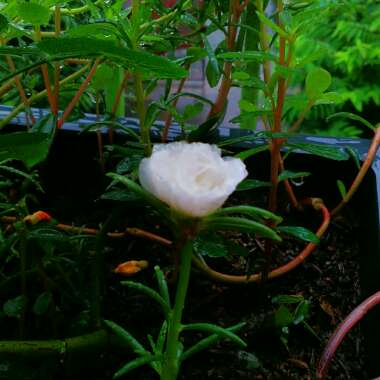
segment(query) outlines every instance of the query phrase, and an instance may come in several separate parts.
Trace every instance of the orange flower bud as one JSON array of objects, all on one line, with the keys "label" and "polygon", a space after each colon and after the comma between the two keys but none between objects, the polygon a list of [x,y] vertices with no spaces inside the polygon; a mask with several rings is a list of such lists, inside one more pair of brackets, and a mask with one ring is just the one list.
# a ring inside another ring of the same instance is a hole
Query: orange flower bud
[{"label": "orange flower bud", "polygon": [[52,220],[52,217],[47,213],[43,211],[38,211],[30,215],[26,216],[24,219],[24,221],[34,225],[41,221],[46,221],[48,222]]},{"label": "orange flower bud", "polygon": [[131,276],[148,267],[148,261],[144,260],[139,261],[133,260],[119,264],[115,269],[114,272],[124,276]]}]

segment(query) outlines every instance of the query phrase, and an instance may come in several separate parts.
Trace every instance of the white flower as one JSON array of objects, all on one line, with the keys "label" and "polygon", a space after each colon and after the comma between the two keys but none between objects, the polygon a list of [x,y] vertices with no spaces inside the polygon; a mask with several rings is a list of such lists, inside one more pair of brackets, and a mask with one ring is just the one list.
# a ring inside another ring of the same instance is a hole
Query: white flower
[{"label": "white flower", "polygon": [[248,174],[245,165],[240,159],[228,157],[222,159],[220,150],[217,146],[201,143],[172,142],[174,143],[155,145],[151,157],[143,159],[139,168],[139,179],[142,186],[171,207],[185,214],[195,217],[201,217],[209,214],[221,207],[228,197],[236,187]]}]

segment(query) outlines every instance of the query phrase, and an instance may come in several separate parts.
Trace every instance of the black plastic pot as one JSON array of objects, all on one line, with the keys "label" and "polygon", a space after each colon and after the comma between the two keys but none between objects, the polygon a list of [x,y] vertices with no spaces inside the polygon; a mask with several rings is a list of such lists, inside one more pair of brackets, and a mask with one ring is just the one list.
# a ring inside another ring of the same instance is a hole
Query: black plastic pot
[{"label": "black plastic pot", "polygon": [[[69,217],[71,210],[86,204],[85,200],[96,197],[103,188],[104,177],[97,160],[97,139],[95,133],[77,134],[86,126],[96,121],[95,115],[87,115],[84,119],[66,123],[58,134],[48,161],[44,166],[43,175],[47,178],[48,190],[55,202],[67,202],[66,209]],[[380,155],[378,155],[371,169],[367,174],[359,190],[351,201],[359,219],[360,239],[360,270],[362,298],[366,298],[380,289],[380,204]],[[305,178],[304,182],[295,188],[301,194],[329,199],[331,206],[338,204],[340,196],[336,184],[338,179],[349,185],[357,174],[357,168],[353,160],[345,161],[333,161],[305,153],[300,151],[297,155],[291,154],[287,160],[287,169],[313,172],[312,176]],[[380,351],[380,308],[377,308],[364,319],[362,326],[365,339],[367,372],[373,377],[380,376],[380,364],[378,355]],[[349,147],[363,160],[370,144],[370,140],[342,138],[326,138],[315,136],[296,136],[291,142],[314,143],[341,148]],[[255,178],[265,178],[269,171],[269,161],[266,153],[261,153],[248,160],[248,165],[252,168]],[[217,139],[227,139],[249,135],[254,132],[237,129],[219,128],[217,135]],[[233,150],[250,148],[255,145],[263,144],[261,139],[237,144],[233,146]],[[117,121],[138,131],[138,122],[133,119],[128,118]],[[25,125],[25,116],[21,114],[11,122],[16,125]],[[0,106],[0,119],[10,112],[10,107]],[[47,111],[33,109],[36,119],[45,115]],[[175,139],[180,133],[174,126],[168,138]],[[157,133],[160,128],[158,124],[152,133]],[[106,128],[102,131],[106,134]]]}]

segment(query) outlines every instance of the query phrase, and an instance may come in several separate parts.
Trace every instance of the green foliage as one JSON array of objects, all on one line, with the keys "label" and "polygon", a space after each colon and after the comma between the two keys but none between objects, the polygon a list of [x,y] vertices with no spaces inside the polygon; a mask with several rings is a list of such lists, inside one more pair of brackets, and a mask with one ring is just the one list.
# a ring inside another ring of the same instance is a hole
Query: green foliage
[{"label": "green foliage", "polygon": [[280,339],[287,349],[288,347],[288,342],[291,326],[301,325],[308,331],[318,340],[320,339],[316,333],[307,322],[307,321],[310,316],[310,311],[311,303],[302,296],[300,295],[279,295],[272,298],[272,303],[279,305],[274,314],[274,323],[278,330],[279,331]]}]

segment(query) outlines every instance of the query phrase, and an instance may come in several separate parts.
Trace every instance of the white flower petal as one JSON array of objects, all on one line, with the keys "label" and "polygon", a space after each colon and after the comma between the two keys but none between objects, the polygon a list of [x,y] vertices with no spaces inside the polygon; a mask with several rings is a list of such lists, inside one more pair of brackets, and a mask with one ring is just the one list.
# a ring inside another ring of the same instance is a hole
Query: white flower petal
[{"label": "white flower petal", "polygon": [[235,189],[238,183],[242,181],[248,174],[244,164],[240,159],[232,158],[222,158],[220,149],[214,145],[199,143],[174,142],[169,144],[159,144],[154,146],[152,157],[142,159],[139,170],[139,178],[142,186],[171,207],[191,216],[198,217],[208,215],[221,206]]}]

